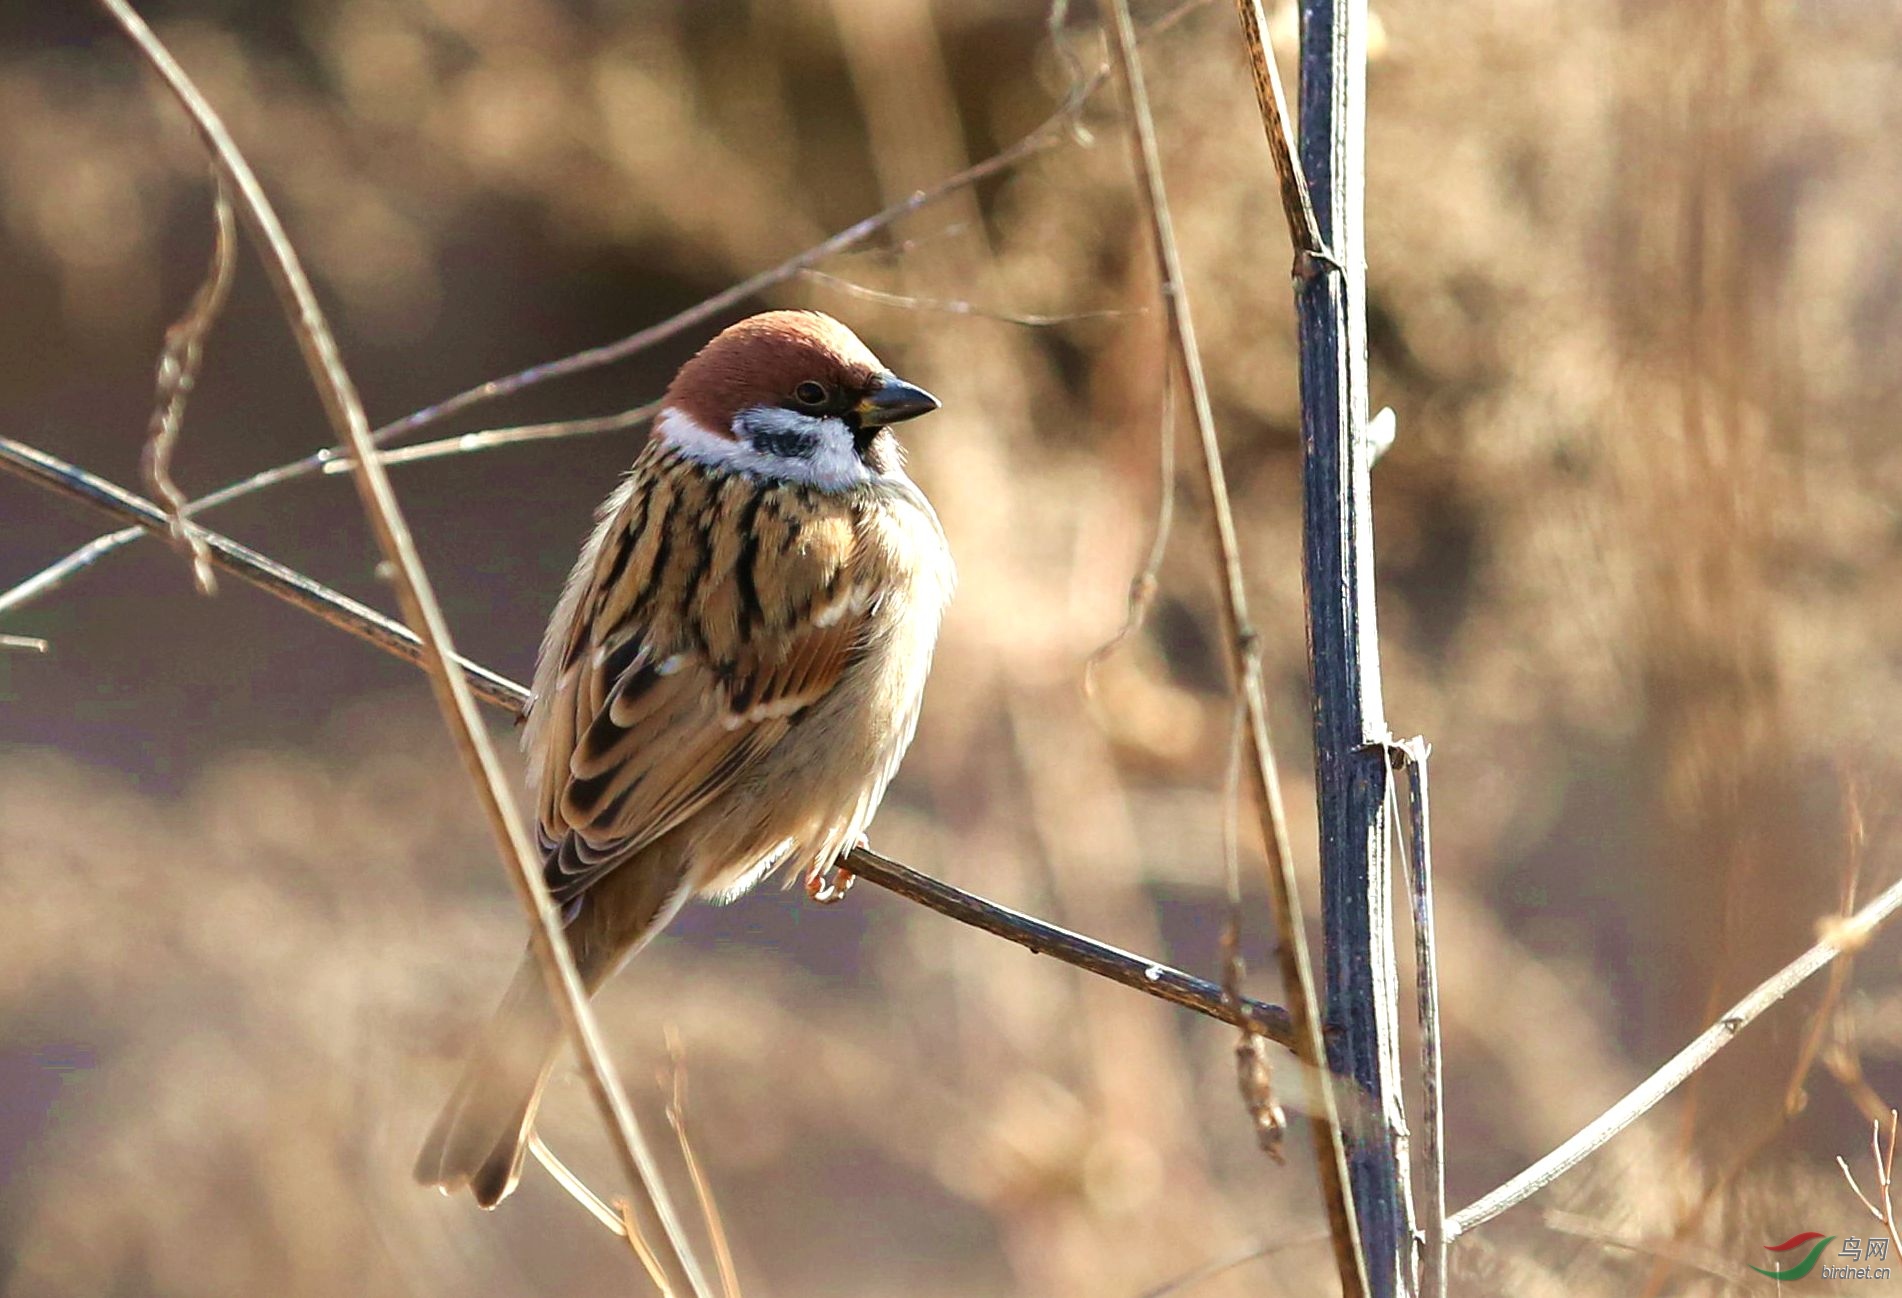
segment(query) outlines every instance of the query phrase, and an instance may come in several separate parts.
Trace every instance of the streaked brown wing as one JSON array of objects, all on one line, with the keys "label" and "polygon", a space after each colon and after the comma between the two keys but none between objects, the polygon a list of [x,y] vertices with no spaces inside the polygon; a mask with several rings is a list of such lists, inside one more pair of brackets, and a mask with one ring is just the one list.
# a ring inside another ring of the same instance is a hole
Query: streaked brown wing
[{"label": "streaked brown wing", "polygon": [[[541,700],[539,828],[550,889],[563,904],[729,789],[798,722],[801,714],[833,689],[862,651],[873,598],[846,585],[853,534],[829,518],[802,519],[794,509],[749,507],[742,492],[658,484],[628,502],[624,524],[610,532],[578,607],[595,610],[560,643],[565,665],[549,697]],[[760,576],[768,576],[767,590],[802,592],[796,603],[740,616],[741,599],[717,597],[721,588],[750,592]],[[730,534],[740,512],[772,523],[744,545]],[[713,557],[703,573],[671,566],[697,549]],[[767,565],[793,568],[791,586]]]}]

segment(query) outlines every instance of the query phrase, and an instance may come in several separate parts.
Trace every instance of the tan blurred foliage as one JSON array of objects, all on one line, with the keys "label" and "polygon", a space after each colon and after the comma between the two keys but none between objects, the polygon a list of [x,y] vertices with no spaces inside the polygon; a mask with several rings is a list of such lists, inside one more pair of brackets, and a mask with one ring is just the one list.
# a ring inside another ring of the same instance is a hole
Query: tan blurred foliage
[{"label": "tan blurred foliage", "polygon": [[[1463,1204],[1591,1118],[1732,997],[1793,955],[1839,898],[1853,785],[1865,892],[1895,876],[1893,736],[1902,732],[1902,456],[1891,414],[1902,378],[1901,33],[1886,5],[1687,0],[1628,5],[1390,0],[1371,88],[1368,213],[1374,401],[1396,409],[1400,441],[1376,471],[1389,715],[1435,742],[1454,1204]],[[418,685],[403,703],[341,701],[326,727],[262,752],[206,743],[188,788],[157,792],[45,746],[0,747],[0,1282],[10,1294],[521,1293],[631,1285],[629,1259],[539,1176],[493,1218],[409,1186],[411,1144],[512,960],[520,924]],[[236,130],[347,328],[422,365],[454,279],[484,272],[452,252],[470,211],[502,203],[566,246],[629,258],[669,290],[736,279],[1012,140],[1041,121],[1066,81],[1035,6],[991,0],[757,0],[628,6],[529,0],[303,0],[266,20],[225,5],[172,5],[159,29]],[[771,895],[645,955],[603,1000],[634,1080],[664,1064],[663,1027],[685,1039],[695,1144],[713,1172],[750,1294],[1136,1295],[1239,1248],[1307,1234],[1320,1218],[1303,1160],[1276,1170],[1252,1150],[1222,1032],[861,890],[842,916]],[[1116,628],[1155,513],[1161,331],[1155,311],[1037,329],[858,300],[804,281],[774,301],[832,308],[947,402],[910,446],[964,573],[918,743],[875,841],[904,860],[1130,948],[1213,969],[1225,723],[1209,567],[1193,517],[1179,523],[1150,623],[1081,694],[1081,661]],[[1783,1100],[1815,990],[1748,1035],[1691,1089],[1547,1196],[1640,1250],[1542,1226],[1533,1207],[1480,1232],[1454,1255],[1460,1294],[1725,1293],[1735,1278],[1657,1260],[1672,1234],[1728,1265],[1801,1228],[1844,1229],[1855,1209],[1829,1163],[1864,1131],[1848,1091],[1818,1071],[1809,1109],[1784,1128]],[[1299,549],[1299,450],[1287,249],[1231,13],[1213,3],[1148,47],[1170,184],[1249,555],[1298,845],[1311,858]],[[201,225],[205,170],[188,134],[100,29],[87,44],[0,46],[0,241],[56,287],[46,329],[141,346],[163,325],[166,231]],[[1112,95],[1074,141],[827,269],[880,290],[1022,312],[1144,311],[1154,292]],[[1890,1103],[1902,1092],[1896,941],[1864,953],[1830,1040]],[[1195,1294],[1321,1291],[1326,1250],[1294,1249],[1196,1286]],[[571,1082],[544,1124],[552,1145],[610,1189],[590,1110]],[[1086,65],[1101,48],[1086,12],[1068,34]],[[55,555],[8,545],[7,581]]]}]

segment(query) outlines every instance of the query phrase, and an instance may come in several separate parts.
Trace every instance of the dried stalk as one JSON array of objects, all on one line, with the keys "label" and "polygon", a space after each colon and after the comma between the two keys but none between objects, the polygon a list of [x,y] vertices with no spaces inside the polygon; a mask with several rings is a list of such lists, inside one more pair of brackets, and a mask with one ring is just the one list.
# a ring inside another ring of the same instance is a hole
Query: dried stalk
[{"label": "dried stalk", "polygon": [[1096,671],[1145,624],[1159,588],[1159,575],[1173,530],[1176,498],[1175,371],[1170,352],[1164,356],[1160,398],[1158,467],[1158,505],[1149,548],[1142,566],[1132,580],[1126,596],[1124,622],[1112,636],[1093,651],[1085,662],[1084,679],[1085,692],[1094,696]]},{"label": "dried stalk", "polygon": [[367,418],[297,254],[259,182],[216,113],[168,51],[125,0],[100,0],[191,118],[212,161],[235,194],[238,211],[257,244],[335,434],[357,459],[355,476],[364,509],[394,575],[394,583],[408,620],[417,628],[437,699],[531,920],[531,947],[546,976],[550,995],[576,1050],[642,1214],[658,1221],[668,1251],[660,1259],[668,1276],[684,1280],[673,1288],[703,1298],[711,1295],[604,1047],[532,844],[521,826],[440,609],[384,469],[377,460]]},{"label": "dried stalk", "polygon": [[1859,949],[1902,905],[1902,881],[1885,890],[1847,920],[1835,923],[1822,939],[1731,1007],[1719,1020],[1594,1121],[1529,1168],[1448,1219],[1448,1238],[1454,1240],[1545,1188],[1637,1120],[1697,1072],[1756,1018],[1842,955]]},{"label": "dried stalk", "polygon": [[690,1179],[702,1219],[706,1225],[724,1298],[742,1298],[737,1268],[724,1222],[703,1167],[686,1127],[684,1046],[675,1032],[670,1028],[667,1034],[672,1076],[665,1112]]},{"label": "dried stalk", "polygon": [[1236,6],[1250,58],[1250,66],[1258,107],[1277,176],[1285,218],[1297,257],[1296,274],[1303,277],[1313,271],[1312,260],[1332,262],[1321,236],[1307,181],[1296,158],[1282,81],[1272,54],[1261,0],[1236,0]]},{"label": "dried stalk", "polygon": [[1380,1298],[1413,1292],[1411,1180],[1399,1035],[1398,971],[1389,845],[1389,732],[1383,713],[1376,611],[1370,448],[1365,436],[1367,364],[1363,220],[1366,0],[1302,0],[1300,159],[1330,258],[1297,257],[1295,286],[1303,443],[1303,548],[1319,833],[1324,967],[1331,1067],[1354,1084],[1366,1101],[1348,1133],[1349,1175],[1371,1295]]},{"label": "dried stalk", "polygon": [[[584,1181],[554,1154],[538,1133],[530,1133],[529,1152],[559,1186],[610,1232],[624,1238],[628,1235],[626,1223],[620,1215],[589,1188]],[[661,1278],[650,1271],[657,1288],[663,1285]]]},{"label": "dried stalk", "polygon": [[1127,0],[1112,0],[1116,64],[1128,96],[1133,154],[1158,263],[1163,298],[1179,362],[1186,378],[1210,500],[1213,540],[1223,568],[1223,604],[1229,667],[1245,708],[1251,759],[1249,769],[1268,866],[1268,879],[1279,929],[1278,951],[1284,985],[1290,991],[1295,1050],[1315,1084],[1310,1116],[1314,1147],[1342,1290],[1348,1294],[1366,1294],[1367,1288],[1353,1206],[1347,1196],[1347,1162],[1334,1089],[1329,1083],[1320,1019],[1262,689],[1258,640],[1249,620],[1237,537],[1164,183],[1154,125]]},{"label": "dried stalk", "polygon": [[[852,872],[902,897],[965,924],[1151,996],[1235,1026],[1245,1025],[1284,1046],[1292,1041],[1291,1017],[1280,1007],[1247,998],[1231,1004],[1217,986],[1156,961],[1112,947],[964,891],[862,847],[850,858]],[[195,525],[216,565],[261,589],[413,665],[425,663],[422,642],[410,629],[359,603],[224,536]],[[151,502],[35,448],[0,437],[0,470],[159,536],[169,526],[163,510]],[[518,714],[528,704],[529,693],[520,685],[466,658],[456,659],[478,698]]]},{"label": "dried stalk", "polygon": [[1744,1268],[1685,1246],[1678,1240],[1652,1241],[1633,1236],[1579,1215],[1548,1209],[1542,1216],[1542,1224],[1550,1230],[1612,1248],[1654,1258],[1660,1263],[1696,1270],[1734,1285],[1749,1282],[1752,1274]]},{"label": "dried stalk", "polygon": [[1447,1291],[1447,1255],[1442,1041],[1437,970],[1437,944],[1434,914],[1428,762],[1431,746],[1420,736],[1396,743],[1390,750],[1388,799],[1395,800],[1391,766],[1404,764],[1408,774],[1409,833],[1401,839],[1402,857],[1411,898],[1416,961],[1415,975],[1417,1015],[1419,1019],[1425,1155],[1423,1201],[1418,1218],[1421,1298],[1445,1298]]},{"label": "dried stalk", "polygon": [[1892,1240],[1898,1236],[1899,1230],[1893,1195],[1894,1171],[1898,1131],[1902,1129],[1902,1121],[1895,1110],[1891,1110],[1889,1138],[1885,1149],[1881,1140],[1881,1124],[1879,1120],[1872,1121],[1870,1144],[1875,1188],[1874,1194],[1865,1193],[1845,1160],[1839,1155],[1836,1161],[1853,1193],[1874,1218],[1886,1227]]},{"label": "dried stalk", "polygon": [[147,484],[169,509],[172,537],[191,560],[195,584],[202,595],[216,594],[216,582],[207,554],[186,528],[183,513],[189,501],[172,476],[171,463],[182,427],[185,408],[202,364],[204,343],[226,302],[236,266],[235,216],[223,180],[214,173],[214,243],[206,274],[184,314],[166,330],[157,369],[156,395],[141,462]]},{"label": "dried stalk", "polygon": [[[625,431],[645,426],[661,409],[661,402],[653,401],[619,414],[484,430],[400,448],[379,450],[378,458],[385,467],[480,452],[507,446]],[[350,472],[355,462],[348,456],[333,457],[323,465],[323,474],[332,475]]]}]

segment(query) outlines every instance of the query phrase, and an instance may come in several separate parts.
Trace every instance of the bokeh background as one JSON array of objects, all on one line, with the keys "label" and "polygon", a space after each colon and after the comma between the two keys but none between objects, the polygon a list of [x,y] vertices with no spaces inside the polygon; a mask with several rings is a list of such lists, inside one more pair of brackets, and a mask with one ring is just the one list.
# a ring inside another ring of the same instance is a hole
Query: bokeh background
[{"label": "bokeh background", "polygon": [[[1571,1133],[1813,937],[1819,919],[1894,879],[1902,697],[1902,224],[1902,27],[1887,2],[1384,0],[1371,82],[1368,209],[1373,400],[1397,411],[1399,442],[1376,470],[1382,642],[1391,722],[1434,741],[1453,1204],[1462,1205]],[[517,956],[522,923],[419,674],[232,582],[201,599],[178,555],[147,541],[6,618],[0,632],[49,640],[50,654],[0,653],[0,1289],[11,1295],[638,1292],[627,1254],[538,1173],[492,1217],[409,1184],[412,1149]],[[1061,98],[1070,74],[1032,0],[180,0],[143,6],[248,150],[312,269],[375,421],[650,323],[1021,137]],[[601,998],[616,1049],[656,1130],[672,1031],[684,1058],[686,1119],[752,1295],[1139,1295],[1264,1244],[1280,1250],[1176,1293],[1326,1292],[1311,1160],[1259,1155],[1234,1090],[1231,1033],[863,888],[832,909],[777,891],[690,912]],[[866,299],[805,279],[756,304],[830,308],[947,404],[908,439],[963,569],[918,743],[875,829],[876,846],[967,887],[1206,974],[1217,965],[1227,718],[1202,496],[1186,475],[1151,617],[1082,690],[1084,659],[1117,630],[1157,512],[1163,332],[1115,94],[1103,93],[1073,138],[824,267],[884,292],[1069,318],[1043,328]],[[160,335],[194,291],[209,247],[207,170],[188,133],[97,10],[79,3],[0,8],[0,421],[4,431],[134,485]],[[1866,1159],[1867,1120],[1902,1094],[1902,942],[1881,937],[1832,991],[1818,979],[1602,1156],[1456,1250],[1460,1294],[1756,1293],[1762,1244],[1805,1230],[1875,1236],[1832,1163]],[[1207,3],[1145,50],[1246,550],[1298,852],[1313,875],[1289,254],[1232,12]],[[465,652],[520,679],[593,506],[635,451],[625,433],[400,468],[396,481]],[[198,492],[321,446],[326,428],[255,260],[248,253],[188,414],[177,475]],[[268,491],[216,514],[216,527],[388,608],[351,488],[332,477]],[[698,336],[486,410],[458,430],[617,411],[654,397]],[[18,581],[98,531],[93,517],[0,479],[0,584]],[[564,1075],[543,1120],[550,1142],[604,1191],[615,1178],[581,1085]],[[1278,1000],[1253,844],[1244,839],[1255,993]],[[1102,56],[1096,14],[1078,5],[1063,42],[1087,68]]]}]

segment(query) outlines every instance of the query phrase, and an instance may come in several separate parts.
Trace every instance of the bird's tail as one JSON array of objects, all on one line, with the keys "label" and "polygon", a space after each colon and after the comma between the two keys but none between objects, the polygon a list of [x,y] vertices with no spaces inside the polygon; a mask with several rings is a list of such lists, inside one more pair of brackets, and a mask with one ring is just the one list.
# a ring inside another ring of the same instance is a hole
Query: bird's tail
[{"label": "bird's tail", "polygon": [[[518,1184],[540,1097],[563,1044],[563,1030],[545,984],[543,972],[531,953],[522,963],[502,1003],[425,1142],[414,1168],[416,1180],[451,1193],[467,1187],[481,1206],[491,1209]],[[615,867],[585,894],[565,933],[584,987],[590,995],[672,917],[690,890],[685,886],[689,859],[676,835],[659,840],[638,858]]]},{"label": "bird's tail", "polygon": [[562,1041],[561,1026],[548,997],[541,968],[532,959],[524,960],[501,1006],[426,1139],[415,1166],[416,1180],[451,1193],[467,1187],[481,1206],[491,1209],[512,1191],[519,1180],[536,1110]]}]

